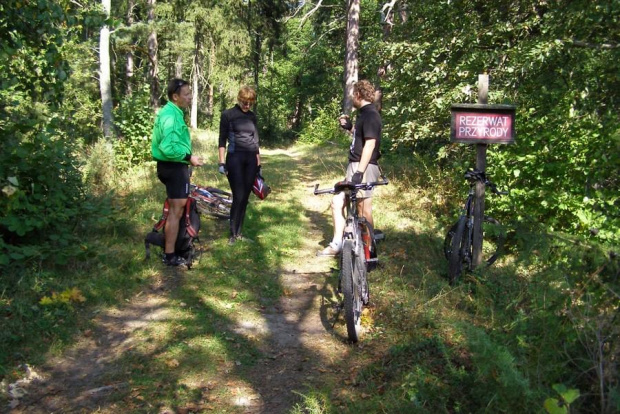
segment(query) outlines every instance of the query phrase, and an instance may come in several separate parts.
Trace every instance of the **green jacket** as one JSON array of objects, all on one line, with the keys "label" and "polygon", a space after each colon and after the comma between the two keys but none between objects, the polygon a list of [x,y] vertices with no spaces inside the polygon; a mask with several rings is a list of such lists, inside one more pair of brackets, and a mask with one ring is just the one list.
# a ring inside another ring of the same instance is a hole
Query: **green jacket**
[{"label": "green jacket", "polygon": [[156,117],[153,129],[151,147],[153,159],[157,161],[178,162],[188,163],[187,159],[191,152],[191,142],[189,130],[184,120],[183,111],[172,102],[168,102],[158,113]]}]

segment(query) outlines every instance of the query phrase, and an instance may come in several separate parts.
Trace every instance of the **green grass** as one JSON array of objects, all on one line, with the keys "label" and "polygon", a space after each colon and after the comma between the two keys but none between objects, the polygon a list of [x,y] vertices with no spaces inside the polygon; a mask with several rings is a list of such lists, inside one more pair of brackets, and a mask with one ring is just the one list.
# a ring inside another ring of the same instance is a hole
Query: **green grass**
[{"label": "green grass", "polygon": [[[600,265],[588,251],[575,254],[574,244],[552,242],[554,249],[543,250],[539,236],[533,233],[536,254],[505,256],[492,267],[467,274],[462,282],[451,288],[446,281],[447,266],[442,251],[444,234],[455,217],[454,187],[438,168],[427,168],[413,159],[385,157],[382,164],[391,184],[378,190],[374,205],[376,227],[384,231],[387,239],[379,244],[380,267],[369,275],[373,306],[362,318],[367,332],[360,347],[352,347],[342,361],[342,371],[323,375],[323,385],[304,392],[292,413],[401,412],[543,412],[545,398],[556,395],[551,386],[561,382],[584,393],[596,390],[593,359],[584,353],[595,343],[588,326],[596,310],[599,326],[606,332],[617,332],[612,322],[617,300],[584,295],[583,280],[605,280],[615,273],[613,265],[591,276]],[[321,230],[324,242],[332,237],[329,213],[313,214],[301,203],[317,181],[326,186],[343,177],[346,147],[298,145],[286,150],[270,150],[264,158],[264,175],[274,190],[266,202],[250,202],[243,234],[255,242],[227,245],[228,229],[225,221],[202,219],[201,246],[205,251],[195,269],[180,276],[163,270],[157,258],[144,263],[143,236],[160,215],[164,191],[151,162],[118,179],[112,203],[115,212],[105,226],[93,227],[84,233],[84,256],[63,268],[47,268],[45,264],[31,263],[28,270],[5,276],[1,292],[0,373],[9,383],[19,377],[18,363],[39,364],[51,353],[59,353],[71,346],[78,332],[89,330],[91,317],[112,307],[120,307],[159,279],[178,279],[166,296],[165,318],[153,321],[139,333],[135,345],[115,362],[122,370],[109,374],[108,383],[130,380],[133,392],[117,404],[136,412],[151,412],[158,407],[184,407],[202,399],[213,408],[230,407],[224,403],[232,397],[230,383],[209,383],[209,377],[226,378],[237,387],[249,386],[244,374],[262,358],[261,335],[240,335],[229,328],[242,320],[261,321],[260,307],[273,305],[285,292],[278,275],[300,264],[296,252],[309,247],[303,242],[312,223]],[[225,178],[217,173],[215,135],[203,132],[193,152],[206,155],[206,165],[194,171],[193,182],[228,188]],[[617,377],[608,381],[610,407],[618,403],[612,393],[618,391]],[[77,288],[79,294],[58,295],[49,304],[42,304],[41,299]],[[584,412],[593,400],[583,398],[572,404]]]}]

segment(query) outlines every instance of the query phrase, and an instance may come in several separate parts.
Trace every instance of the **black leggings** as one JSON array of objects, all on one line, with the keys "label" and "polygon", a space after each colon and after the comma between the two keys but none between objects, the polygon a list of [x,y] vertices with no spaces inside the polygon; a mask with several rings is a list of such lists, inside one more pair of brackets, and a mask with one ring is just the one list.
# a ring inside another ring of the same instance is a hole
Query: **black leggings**
[{"label": "black leggings", "polygon": [[257,157],[256,153],[250,152],[236,152],[234,153],[228,153],[226,159],[227,176],[233,196],[230,218],[230,228],[231,236],[240,236],[249,198],[257,171]]}]

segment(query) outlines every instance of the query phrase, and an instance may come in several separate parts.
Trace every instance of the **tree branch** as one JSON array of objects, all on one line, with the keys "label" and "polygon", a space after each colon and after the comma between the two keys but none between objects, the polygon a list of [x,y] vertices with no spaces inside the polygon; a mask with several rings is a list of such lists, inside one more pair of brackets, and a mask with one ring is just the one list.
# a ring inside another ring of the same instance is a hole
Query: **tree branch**
[{"label": "tree branch", "polygon": [[323,0],[319,0],[314,8],[304,15],[301,20],[299,26],[300,29],[304,24],[308,17],[315,13],[320,7],[322,3]]},{"label": "tree branch", "polygon": [[573,39],[566,42],[569,43],[577,47],[586,48],[598,49],[609,50],[617,48],[620,46],[619,44],[605,43],[599,44],[591,43],[575,39]]},{"label": "tree branch", "polygon": [[384,4],[381,11],[383,12],[386,17],[384,22],[390,25],[394,25],[393,24],[388,17],[389,16],[390,16],[392,12],[397,0],[392,0],[388,3]]}]

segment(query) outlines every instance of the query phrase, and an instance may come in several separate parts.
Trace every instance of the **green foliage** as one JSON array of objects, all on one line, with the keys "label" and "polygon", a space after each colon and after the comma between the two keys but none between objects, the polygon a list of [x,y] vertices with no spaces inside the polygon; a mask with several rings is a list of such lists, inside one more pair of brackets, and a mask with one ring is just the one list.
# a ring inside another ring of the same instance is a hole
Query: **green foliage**
[{"label": "green foliage", "polygon": [[339,101],[333,100],[329,106],[319,109],[317,116],[305,126],[300,135],[298,141],[304,143],[310,143],[315,144],[332,142],[341,142],[350,136],[339,127],[338,118],[341,112]]},{"label": "green foliage", "polygon": [[119,139],[114,142],[114,146],[116,165],[122,170],[126,170],[132,166],[140,164],[152,158],[150,144],[154,115],[149,103],[148,90],[143,90],[142,93],[135,94],[125,97],[117,107],[115,111],[115,123],[119,132]]},{"label": "green foliage", "polygon": [[570,408],[570,404],[574,402],[579,396],[579,390],[575,389],[568,389],[565,385],[561,384],[554,384],[553,389],[559,394],[559,398],[548,398],[544,403],[544,407],[546,411],[550,414],[567,414]]},{"label": "green foliage", "polygon": [[64,262],[68,256],[77,253],[73,246],[74,234],[84,197],[79,164],[85,158],[81,153],[81,140],[71,129],[71,110],[62,108],[65,84],[70,73],[69,57],[70,47],[66,47],[89,19],[96,24],[98,14],[90,8],[83,9],[68,1],[54,2],[21,2],[11,1],[2,3],[0,17],[0,72],[4,75],[0,79],[0,125],[3,131],[3,139],[0,143],[0,187],[6,190],[0,196],[0,208],[3,212],[0,222],[0,264],[20,267],[29,261],[45,259],[52,256],[56,262]]},{"label": "green foliage", "polygon": [[70,243],[77,217],[81,214],[80,208],[84,200],[78,161],[82,159],[67,144],[71,142],[70,138],[59,133],[60,120],[56,117],[49,118],[43,107],[40,113],[24,110],[22,119],[28,119],[32,129],[26,133],[18,134],[3,141],[0,145],[1,151],[0,184],[3,188],[8,185],[14,188],[11,194],[4,193],[0,198],[0,208],[4,213],[0,221],[0,231],[3,241],[2,251],[4,264],[54,255],[57,260],[64,261],[64,255],[60,248]]},{"label": "green foliage", "polygon": [[98,69],[98,57],[94,52],[96,48],[96,39],[92,38],[87,41],[79,41],[75,39],[68,39],[62,48],[70,66],[70,77],[63,82],[64,88],[62,106],[58,109],[63,118],[62,130],[77,141],[89,145],[95,142],[102,135],[101,128],[101,97],[98,83],[93,81],[92,73],[96,73]]},{"label": "green foliage", "polygon": [[[406,147],[427,157],[430,163],[438,158],[446,168],[455,167],[454,175],[461,175],[464,160],[470,167],[473,162],[472,153],[459,144],[448,144],[450,103],[475,102],[477,75],[485,71],[491,75],[489,103],[514,103],[517,107],[517,145],[490,148],[488,168],[499,184],[511,188],[511,196],[497,202],[508,220],[516,204],[523,216],[545,223],[549,229],[562,230],[618,245],[620,238],[618,196],[620,185],[616,177],[620,175],[618,102],[620,48],[604,46],[618,44],[615,28],[620,22],[618,3],[574,2],[568,7],[546,2],[502,2],[492,7],[481,1],[427,3],[410,7],[406,23],[396,24],[387,42],[375,42],[368,45],[392,67],[385,80],[386,97],[385,112],[386,131],[394,147]],[[577,23],[591,20],[591,26]]]}]

